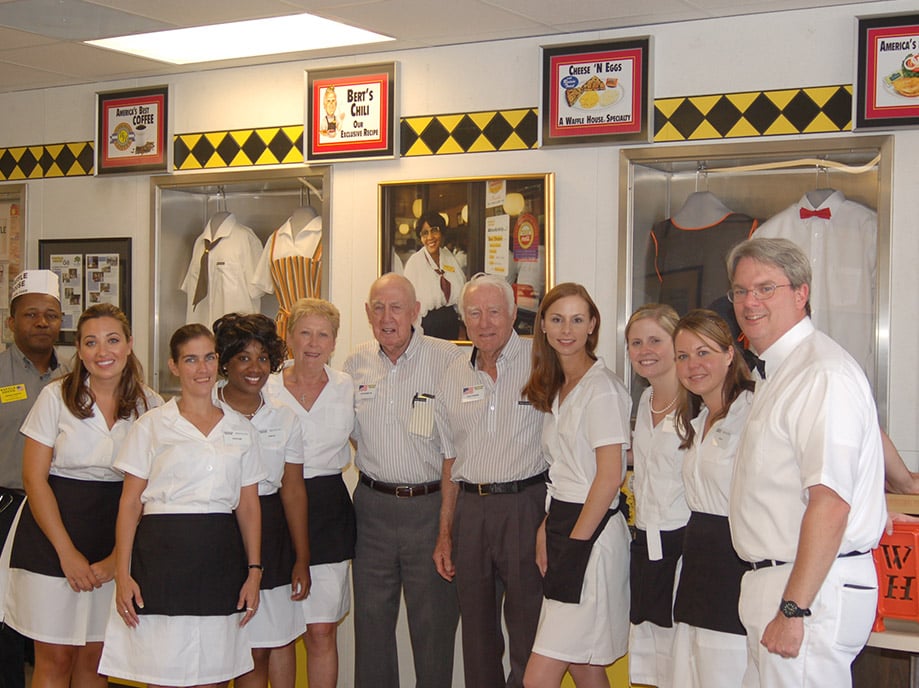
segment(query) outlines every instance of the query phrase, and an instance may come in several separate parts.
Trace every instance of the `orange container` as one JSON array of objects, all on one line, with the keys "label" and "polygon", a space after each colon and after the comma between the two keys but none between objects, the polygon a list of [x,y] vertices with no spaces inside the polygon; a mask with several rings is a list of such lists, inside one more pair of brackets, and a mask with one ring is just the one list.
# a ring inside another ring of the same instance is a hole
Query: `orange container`
[{"label": "orange container", "polygon": [[880,632],[885,631],[884,618],[892,618],[919,621],[919,559],[919,523],[908,523],[894,522],[894,533],[888,536],[885,532],[878,546],[872,553],[877,571],[879,584],[877,613],[873,631]]}]

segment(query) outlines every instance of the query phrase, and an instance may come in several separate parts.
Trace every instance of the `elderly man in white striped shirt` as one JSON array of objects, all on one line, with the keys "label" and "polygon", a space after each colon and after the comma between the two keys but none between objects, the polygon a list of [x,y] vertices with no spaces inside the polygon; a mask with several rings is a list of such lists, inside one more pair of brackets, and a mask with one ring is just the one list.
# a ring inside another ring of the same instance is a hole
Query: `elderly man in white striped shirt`
[{"label": "elderly man in white striped shirt", "polygon": [[356,688],[400,688],[395,630],[402,594],[405,599],[417,688],[442,688],[452,685],[454,648],[458,611],[455,587],[439,576],[429,557],[437,539],[443,452],[433,416],[436,389],[450,363],[462,355],[461,350],[449,341],[428,337],[413,326],[420,309],[411,281],[391,273],[378,278],[371,288],[366,310],[375,339],[358,346],[345,361],[344,370],[354,378],[356,418],[352,437],[356,444],[355,466],[360,470],[360,481],[353,495],[357,522],[357,541],[353,560]]},{"label": "elderly man in white striped shirt", "polygon": [[[471,356],[453,361],[437,390],[435,406],[445,457],[442,481],[442,502],[439,537],[432,557],[442,578],[456,581],[461,613],[465,680],[467,688],[522,685],[524,671],[534,641],[542,600],[542,578],[536,564],[535,547],[537,529],[545,516],[546,475],[547,465],[541,451],[542,414],[520,395],[531,369],[531,341],[520,338],[513,329],[517,310],[511,288],[502,277],[481,274],[466,283],[459,301],[460,312],[474,347]],[[503,665],[504,639],[499,618],[502,595],[509,649],[510,677],[505,677]]]}]

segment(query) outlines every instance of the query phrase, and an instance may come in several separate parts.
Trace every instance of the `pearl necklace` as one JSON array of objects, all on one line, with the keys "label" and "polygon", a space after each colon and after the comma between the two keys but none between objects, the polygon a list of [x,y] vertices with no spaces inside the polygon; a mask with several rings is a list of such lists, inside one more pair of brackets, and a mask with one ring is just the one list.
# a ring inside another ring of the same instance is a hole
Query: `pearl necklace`
[{"label": "pearl necklace", "polygon": [[649,406],[652,413],[660,415],[664,414],[674,407],[679,397],[679,394],[676,395],[671,402],[664,407],[665,408],[659,410],[655,409],[653,405],[654,393],[653,388],[650,395]]}]

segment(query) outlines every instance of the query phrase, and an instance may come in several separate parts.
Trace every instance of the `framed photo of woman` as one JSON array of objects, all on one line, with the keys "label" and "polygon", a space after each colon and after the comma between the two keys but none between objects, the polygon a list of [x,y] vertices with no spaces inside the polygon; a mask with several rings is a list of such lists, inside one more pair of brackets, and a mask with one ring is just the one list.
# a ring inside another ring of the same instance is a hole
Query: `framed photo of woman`
[{"label": "framed photo of woman", "polygon": [[385,182],[379,185],[379,271],[404,274],[412,283],[421,306],[420,324],[427,335],[463,342],[467,338],[456,305],[465,280],[479,272],[503,276],[512,286],[517,307],[516,332],[530,335],[541,298],[554,283],[554,174],[543,174]]}]

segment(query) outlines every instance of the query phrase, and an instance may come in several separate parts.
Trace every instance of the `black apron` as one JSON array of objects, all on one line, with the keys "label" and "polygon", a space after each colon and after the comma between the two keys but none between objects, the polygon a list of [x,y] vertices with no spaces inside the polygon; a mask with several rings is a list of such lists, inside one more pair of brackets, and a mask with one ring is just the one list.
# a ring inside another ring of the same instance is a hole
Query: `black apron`
[{"label": "black apron", "polygon": [[681,556],[685,527],[671,531],[660,531],[663,558],[654,562],[649,559],[647,540],[647,533],[643,530],[638,529],[630,547],[630,620],[633,625],[648,621],[662,627],[672,627],[673,590],[677,566]]},{"label": "black apron", "polygon": [[336,474],[305,479],[308,501],[308,518],[310,545],[310,564],[315,565],[342,562],[353,558],[356,539],[356,520],[353,504],[341,474]]}]

